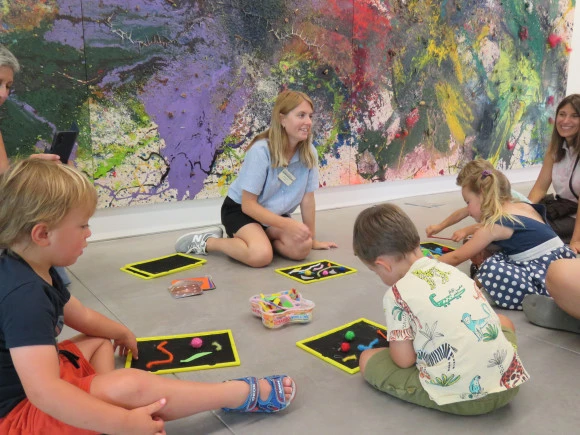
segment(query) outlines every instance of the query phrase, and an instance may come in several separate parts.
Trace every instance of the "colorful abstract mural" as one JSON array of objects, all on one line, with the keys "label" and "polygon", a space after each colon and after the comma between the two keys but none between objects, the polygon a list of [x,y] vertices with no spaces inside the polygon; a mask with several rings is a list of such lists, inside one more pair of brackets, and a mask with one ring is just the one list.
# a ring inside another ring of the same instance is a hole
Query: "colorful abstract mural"
[{"label": "colorful abstract mural", "polygon": [[75,120],[81,129],[75,163],[95,181],[102,207],[119,206],[224,196],[238,171],[250,139],[267,127],[273,102],[280,89],[291,88],[309,93],[315,104],[315,145],[319,153],[321,186],[335,186],[455,174],[462,163],[480,155],[504,170],[541,163],[551,132],[555,106],[565,92],[575,0],[260,0],[0,0],[0,41],[14,52],[22,64],[11,99],[0,109],[0,124],[10,156],[23,155],[45,146],[57,129],[65,129]]}]

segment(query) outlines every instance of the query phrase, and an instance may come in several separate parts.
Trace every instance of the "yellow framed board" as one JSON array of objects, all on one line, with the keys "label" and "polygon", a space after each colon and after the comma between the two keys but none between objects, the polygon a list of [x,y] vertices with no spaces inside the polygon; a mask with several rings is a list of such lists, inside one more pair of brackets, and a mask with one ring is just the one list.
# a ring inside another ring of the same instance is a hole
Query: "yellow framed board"
[{"label": "yellow framed board", "polygon": [[[373,341],[372,347],[388,347],[386,327],[364,318],[360,318],[353,321],[311,337],[298,341],[296,345],[315,356],[351,374],[359,373],[359,357],[363,350],[359,346],[369,347]],[[343,343],[348,343],[350,350],[344,351],[341,347]],[[352,332],[355,336],[349,340],[346,332]]]},{"label": "yellow framed board", "polygon": [[[137,343],[139,354],[139,360],[134,360],[131,351],[126,357],[125,368],[134,368],[152,372],[156,374],[162,374],[236,366],[241,365],[231,330],[223,330],[164,336],[145,337],[137,338]],[[202,341],[196,343],[196,339]]]},{"label": "yellow framed board", "polygon": [[143,279],[150,279],[159,277],[200,266],[207,260],[180,253],[175,253],[168,255],[128,264],[122,267],[121,270],[128,273]]},{"label": "yellow framed board", "polygon": [[435,242],[420,242],[420,246],[424,256],[429,256],[433,258],[437,258],[442,255],[449,252],[454,252],[455,248]]},{"label": "yellow framed board", "polygon": [[299,282],[306,284],[334,278],[358,272],[356,269],[333,262],[329,260],[320,260],[304,264],[276,269],[275,272]]}]

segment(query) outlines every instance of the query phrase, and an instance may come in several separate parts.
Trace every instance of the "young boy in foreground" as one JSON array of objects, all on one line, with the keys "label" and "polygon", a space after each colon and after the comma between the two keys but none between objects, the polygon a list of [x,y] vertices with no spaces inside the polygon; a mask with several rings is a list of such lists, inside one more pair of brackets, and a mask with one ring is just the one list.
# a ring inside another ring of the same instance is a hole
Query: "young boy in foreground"
[{"label": "young boy in foreground", "polygon": [[[202,383],[177,380],[134,369],[114,369],[114,351],[118,348],[124,356],[129,349],[138,358],[136,338],[128,328],[86,307],[66,289],[53,267],[72,265],[82,253],[91,234],[88,222],[96,207],[97,197],[94,187],[83,175],[71,167],[37,159],[29,159],[16,164],[0,177],[0,249],[8,249],[0,257],[0,434],[32,434],[164,434],[164,421],[222,407],[229,411],[252,412],[276,412],[288,406],[295,394],[295,383],[287,376],[271,376],[258,380],[252,377],[221,383]],[[56,342],[64,324],[82,333],[61,343]]]},{"label": "young boy in foreground", "polygon": [[520,385],[529,378],[515,350],[516,340],[513,323],[506,316],[496,315],[474,282],[466,275],[454,267],[423,256],[420,247],[419,235],[412,221],[399,207],[391,204],[383,204],[366,209],[358,216],[354,227],[353,246],[355,255],[388,286],[383,301],[390,347],[366,350],[360,356],[360,368],[365,380],[378,389],[408,402],[454,414],[475,415],[488,413],[505,405],[517,394]]}]

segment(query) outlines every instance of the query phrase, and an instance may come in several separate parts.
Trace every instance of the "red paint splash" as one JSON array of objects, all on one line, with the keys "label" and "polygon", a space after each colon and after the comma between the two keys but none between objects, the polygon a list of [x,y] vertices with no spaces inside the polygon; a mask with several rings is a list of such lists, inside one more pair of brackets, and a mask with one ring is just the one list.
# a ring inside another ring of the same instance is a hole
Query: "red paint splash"
[{"label": "red paint splash", "polygon": [[416,125],[419,120],[420,117],[418,108],[414,108],[409,114],[406,119],[405,122],[407,129],[411,129]]},{"label": "red paint splash", "polygon": [[528,39],[529,37],[529,32],[527,27],[526,26],[522,26],[520,29],[519,34],[519,39],[523,41]]},{"label": "red paint splash", "polygon": [[555,48],[563,39],[559,36],[554,34],[550,34],[548,38],[547,37],[547,41],[551,48]]},{"label": "red paint splash", "polygon": [[514,142],[510,142],[509,139],[506,143],[507,148],[510,152],[511,151],[515,148],[516,144],[514,140]]},{"label": "red paint splash", "polygon": [[546,101],[546,104],[550,106],[554,104],[554,96],[551,95],[550,97],[549,95]]},{"label": "red paint splash", "polygon": [[378,44],[378,48],[387,48],[385,43],[389,39],[384,37],[376,38],[377,35],[385,36],[391,29],[390,19],[378,13],[378,12],[374,6],[360,2],[354,2],[353,19],[353,38],[360,40],[367,40],[372,37],[374,43]]},{"label": "red paint splash", "polygon": [[439,172],[439,175],[444,175],[445,173],[443,169],[442,168]]}]

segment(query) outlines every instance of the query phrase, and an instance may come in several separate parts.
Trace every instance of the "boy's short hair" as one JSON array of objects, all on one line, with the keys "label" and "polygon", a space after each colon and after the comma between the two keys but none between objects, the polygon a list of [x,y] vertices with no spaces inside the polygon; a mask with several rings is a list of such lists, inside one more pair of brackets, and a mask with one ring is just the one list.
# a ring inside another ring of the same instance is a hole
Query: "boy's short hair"
[{"label": "boy's short hair", "polygon": [[32,228],[40,222],[47,224],[50,229],[57,226],[72,209],[79,207],[84,208],[92,214],[96,208],[97,202],[97,193],[93,185],[86,176],[70,166],[58,164],[52,161],[34,158],[30,158],[17,163],[0,176],[0,248],[9,248],[14,244],[26,240],[30,235]]},{"label": "boy's short hair", "polygon": [[419,247],[420,239],[417,229],[407,214],[400,208],[393,204],[385,203],[368,208],[361,212],[355,221],[353,233],[353,246],[354,252],[364,263],[373,263],[380,255],[388,255],[398,257],[402,257]]}]

